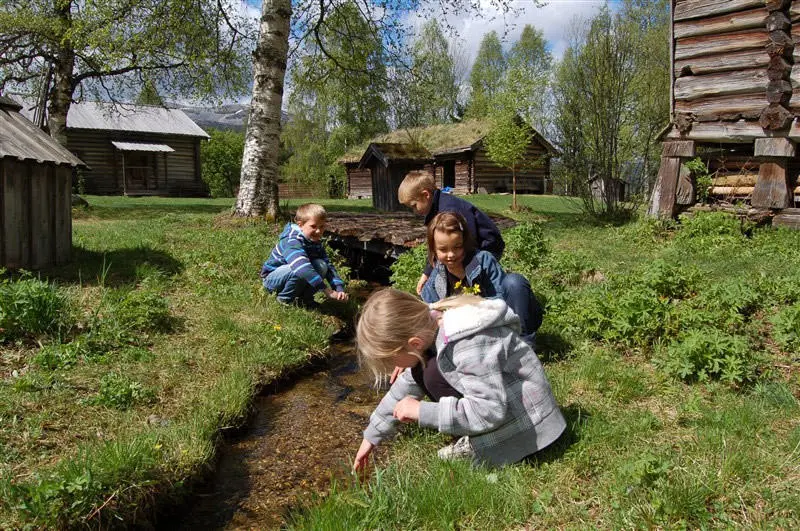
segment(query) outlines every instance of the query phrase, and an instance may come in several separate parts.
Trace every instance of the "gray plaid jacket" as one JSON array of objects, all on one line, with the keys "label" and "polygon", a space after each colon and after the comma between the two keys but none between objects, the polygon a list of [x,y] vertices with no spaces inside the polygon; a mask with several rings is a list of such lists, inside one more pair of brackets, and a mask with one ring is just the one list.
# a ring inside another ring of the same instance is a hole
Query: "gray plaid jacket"
[{"label": "gray plaid jacket", "polygon": [[[468,435],[479,461],[496,466],[515,462],[553,443],[565,429],[566,423],[553,395],[542,366],[534,350],[519,338],[519,320],[502,299],[488,299],[475,306],[466,306],[446,311],[436,340],[437,356],[435,360],[445,380],[462,394],[464,398],[444,397],[438,402],[421,402],[419,424],[455,436]],[[375,445],[395,434],[398,422],[392,415],[396,403],[406,396],[421,398],[424,394],[407,369],[397,379],[371,416],[364,437]]]}]

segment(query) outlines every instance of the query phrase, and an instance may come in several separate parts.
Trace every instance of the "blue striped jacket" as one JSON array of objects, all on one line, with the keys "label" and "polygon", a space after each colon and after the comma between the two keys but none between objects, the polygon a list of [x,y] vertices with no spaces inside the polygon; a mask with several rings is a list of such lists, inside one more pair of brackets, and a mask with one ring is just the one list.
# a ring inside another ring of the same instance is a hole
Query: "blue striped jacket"
[{"label": "blue striped jacket", "polygon": [[290,222],[286,224],[278,240],[269,257],[263,264],[260,275],[262,279],[280,267],[286,265],[290,266],[294,274],[303,279],[317,290],[325,289],[324,281],[311,264],[311,260],[321,259],[327,264],[327,271],[326,278],[335,291],[344,291],[344,284],[329,259],[321,242],[313,242],[305,237],[299,225]]}]

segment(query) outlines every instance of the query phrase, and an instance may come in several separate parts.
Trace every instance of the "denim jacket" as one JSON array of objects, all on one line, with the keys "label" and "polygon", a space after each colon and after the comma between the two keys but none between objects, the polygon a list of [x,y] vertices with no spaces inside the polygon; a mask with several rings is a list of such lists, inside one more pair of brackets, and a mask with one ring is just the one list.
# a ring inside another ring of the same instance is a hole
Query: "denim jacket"
[{"label": "denim jacket", "polygon": [[[470,287],[480,285],[480,296],[487,298],[506,298],[502,286],[505,273],[495,257],[489,251],[477,251],[470,257],[465,257],[465,277],[464,282]],[[447,297],[447,275],[446,266],[437,261],[421,293],[421,298],[427,303],[435,302]]]}]

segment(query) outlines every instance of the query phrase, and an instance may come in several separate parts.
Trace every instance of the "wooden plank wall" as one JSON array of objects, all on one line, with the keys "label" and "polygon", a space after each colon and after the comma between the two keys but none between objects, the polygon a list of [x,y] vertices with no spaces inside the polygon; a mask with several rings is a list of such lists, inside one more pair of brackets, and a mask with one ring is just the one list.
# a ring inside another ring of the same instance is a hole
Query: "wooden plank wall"
[{"label": "wooden plank wall", "polygon": [[345,165],[348,178],[348,199],[372,198],[372,185],[371,172],[369,168],[359,169],[357,165]]},{"label": "wooden plank wall", "polygon": [[196,138],[183,136],[77,130],[68,130],[68,149],[79,156],[90,168],[85,175],[86,193],[102,195],[117,195],[123,193],[122,172],[122,158],[120,152],[113,147],[111,141],[164,143],[176,151],[166,154],[167,161],[164,165],[164,153],[155,153],[157,160],[158,182],[157,193],[165,195],[188,196],[208,196],[208,188],[199,176],[199,171],[196,167],[196,150],[200,140]]},{"label": "wooden plank wall", "polygon": [[32,162],[22,162],[3,159],[0,163],[0,220],[0,259],[3,267],[12,268],[39,269],[68,262],[71,251],[71,188],[72,168],[67,166],[57,166]]},{"label": "wooden plank wall", "polygon": [[673,79],[672,95],[676,127],[685,132],[694,122],[718,122],[744,120],[757,122],[764,128],[770,130],[784,129],[790,124],[792,116],[789,105],[792,89],[789,79],[792,72],[792,44],[790,34],[790,10],[786,2],[758,0],[675,0],[672,25]]},{"label": "wooden plank wall", "polygon": [[[488,193],[498,192],[512,192],[512,171],[499,166],[490,160],[485,149],[481,147],[474,153],[474,162],[473,191],[479,191],[484,188]],[[525,158],[528,162],[541,161],[533,167],[523,167],[517,171],[517,192],[539,194],[544,193],[546,187],[545,182],[549,177],[549,163],[546,159],[547,152],[543,145],[533,141],[528,147]]]}]

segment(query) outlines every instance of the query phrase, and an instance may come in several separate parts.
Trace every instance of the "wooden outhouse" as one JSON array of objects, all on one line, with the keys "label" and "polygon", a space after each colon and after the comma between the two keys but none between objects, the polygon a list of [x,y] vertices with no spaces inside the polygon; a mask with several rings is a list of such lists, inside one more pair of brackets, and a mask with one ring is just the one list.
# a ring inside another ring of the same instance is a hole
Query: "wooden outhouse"
[{"label": "wooden outhouse", "polygon": [[[450,188],[456,193],[499,192],[512,192],[512,171],[494,164],[489,158],[484,143],[484,138],[492,126],[488,121],[472,120],[460,123],[446,124],[393,132],[373,140],[379,143],[384,142],[410,144],[415,143],[429,151],[433,162],[433,170],[437,186],[441,188]],[[550,159],[558,153],[555,147],[533,128],[531,128],[532,139],[525,156],[525,163],[517,171],[517,192],[522,193],[551,193]],[[338,160],[345,166],[348,177],[348,198],[371,197],[373,192],[371,173],[359,163],[365,151],[363,146],[351,151]]]},{"label": "wooden outhouse", "polygon": [[409,171],[425,169],[432,171],[432,156],[426,149],[409,144],[393,143],[371,143],[366,149],[359,162],[359,167],[369,169],[371,177],[372,199],[373,206],[377,209],[387,211],[394,211],[407,210],[400,203],[397,196],[397,192],[400,184]]},{"label": "wooden outhouse", "polygon": [[96,102],[72,103],[67,116],[67,147],[92,169],[79,175],[80,185],[85,194],[120,195],[206,196],[210,193],[201,176],[200,144],[211,137],[182,111],[153,106]]},{"label": "wooden outhouse", "polygon": [[72,176],[75,169],[84,166],[83,162],[20,114],[21,106],[11,99],[0,96],[0,266],[12,269],[37,269],[65,263],[70,259],[72,241],[71,206]]},{"label": "wooden outhouse", "polygon": [[754,208],[777,210],[794,206],[799,189],[797,181],[799,166],[796,144],[800,139],[800,48],[794,44],[800,39],[800,0],[672,0],[670,43],[671,63],[671,124],[662,134],[663,148],[659,175],[651,200],[650,215],[672,217],[681,207],[694,204],[696,195],[695,184],[690,172],[681,164],[701,154],[716,177],[711,192],[749,201]]}]

